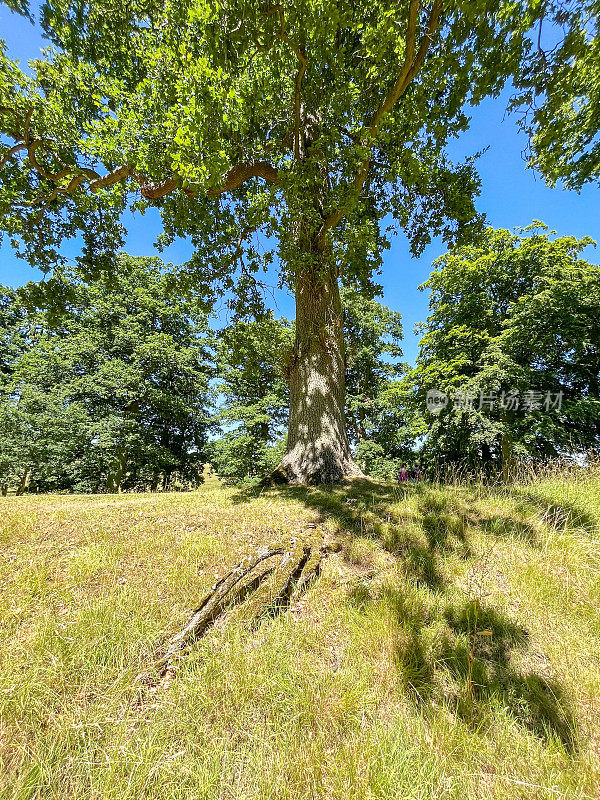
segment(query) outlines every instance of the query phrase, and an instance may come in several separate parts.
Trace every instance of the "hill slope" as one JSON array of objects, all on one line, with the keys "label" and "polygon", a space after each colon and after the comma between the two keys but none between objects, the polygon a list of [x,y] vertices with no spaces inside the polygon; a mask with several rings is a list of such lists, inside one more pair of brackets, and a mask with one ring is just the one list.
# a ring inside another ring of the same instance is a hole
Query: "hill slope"
[{"label": "hill slope", "polygon": [[[585,476],[501,490],[415,485],[404,489],[362,481],[345,490],[291,489],[254,494],[216,487],[191,494],[0,498],[0,620],[3,644],[0,656],[0,794],[7,798],[279,798],[595,798],[600,790],[600,478]],[[338,538],[342,549],[326,558],[321,576],[301,599],[251,632],[235,622],[216,625],[194,648],[172,679],[153,689],[138,682],[157,644],[181,626],[207,587],[251,548],[306,529],[311,521]]]}]

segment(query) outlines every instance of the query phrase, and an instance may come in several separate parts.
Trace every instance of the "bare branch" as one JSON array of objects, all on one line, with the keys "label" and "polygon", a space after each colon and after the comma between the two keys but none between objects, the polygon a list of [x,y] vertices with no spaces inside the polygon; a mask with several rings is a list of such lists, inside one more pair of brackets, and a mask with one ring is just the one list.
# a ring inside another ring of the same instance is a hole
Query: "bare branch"
[{"label": "bare branch", "polygon": [[267,162],[257,161],[249,164],[241,165],[236,165],[229,170],[221,187],[217,189],[210,189],[206,192],[208,196],[216,196],[239,187],[243,183],[251,177],[260,177],[272,184],[279,184],[279,179],[278,170]]}]

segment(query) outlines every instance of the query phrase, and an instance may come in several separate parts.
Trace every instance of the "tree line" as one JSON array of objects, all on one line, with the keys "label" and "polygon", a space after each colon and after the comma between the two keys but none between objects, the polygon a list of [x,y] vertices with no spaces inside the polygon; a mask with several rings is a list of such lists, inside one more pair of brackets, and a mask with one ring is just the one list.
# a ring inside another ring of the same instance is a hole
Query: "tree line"
[{"label": "tree line", "polygon": [[[211,314],[210,297],[179,287],[171,270],[158,258],[136,258],[120,253],[115,268],[92,278],[79,266],[64,267],[55,275],[51,304],[39,284],[0,291],[0,485],[2,492],[47,491],[103,492],[158,490],[193,487],[202,482],[206,463],[228,481],[257,481],[272,473],[285,451],[289,401],[289,370],[294,351],[295,325],[263,308],[221,323]],[[600,445],[600,268],[581,258],[590,238],[557,237],[539,223],[517,232],[487,229],[476,244],[453,248],[434,263],[434,271],[422,288],[430,292],[430,315],[423,324],[419,355],[413,368],[402,362],[402,316],[381,304],[375,291],[367,294],[348,281],[341,289],[345,350],[345,420],[353,456],[363,472],[376,478],[393,479],[402,464],[418,463],[426,473],[452,466],[507,476],[515,462],[579,454]]]}]

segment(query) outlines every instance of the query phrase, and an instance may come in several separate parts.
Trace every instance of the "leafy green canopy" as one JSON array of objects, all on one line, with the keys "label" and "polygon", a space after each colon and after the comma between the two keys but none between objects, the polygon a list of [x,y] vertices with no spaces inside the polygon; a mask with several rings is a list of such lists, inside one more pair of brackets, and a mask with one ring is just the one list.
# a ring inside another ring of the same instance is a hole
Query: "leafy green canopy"
[{"label": "leafy green canopy", "polygon": [[276,238],[285,279],[291,284],[308,265],[306,250],[325,251],[363,284],[378,263],[386,240],[379,223],[389,213],[406,229],[414,252],[419,252],[433,235],[463,236],[479,221],[472,201],[480,186],[471,161],[453,166],[444,151],[448,140],[468,127],[463,105],[499,91],[529,45],[525,35],[538,15],[539,0],[431,0],[381,0],[359,3],[354,0],[303,0],[274,4],[245,0],[134,0],[125,4],[117,0],[48,0],[41,5],[41,22],[51,45],[44,58],[31,64],[32,78],[2,54],[0,74],[0,121],[2,136],[0,211],[2,226],[22,255],[45,269],[61,262],[60,242],[81,232],[84,263],[93,268],[123,243],[121,216],[128,207],[142,212],[150,204],[159,205],[164,225],[163,244],[180,235],[188,237],[196,249],[187,271],[194,281],[247,292],[253,285],[253,274],[272,257],[251,245],[256,228]]},{"label": "leafy green canopy", "polygon": [[289,397],[284,377],[283,361],[293,344],[293,326],[284,319],[275,319],[271,311],[259,318],[249,321],[240,320],[219,332],[216,353],[217,388],[221,396],[221,407],[217,417],[223,434],[210,444],[210,460],[219,475],[230,480],[263,477],[275,468],[282,454],[284,427],[287,422]]},{"label": "leafy green canopy", "polygon": [[[476,247],[458,248],[441,257],[425,287],[431,290],[430,309],[417,364],[406,380],[407,396],[421,413],[425,412],[425,392],[435,388],[448,394],[452,402],[437,416],[426,413],[428,427],[426,450],[435,460],[464,462],[479,468],[521,455],[541,459],[561,453],[596,448],[600,442],[600,268],[580,258],[581,252],[592,240],[570,237],[550,238],[546,227],[539,222],[517,234],[488,228],[485,242]],[[552,396],[547,409],[544,404],[547,392]],[[556,403],[557,394],[562,393],[562,403]],[[518,405],[509,396],[517,395]]]},{"label": "leafy green canopy", "polygon": [[524,61],[516,82],[518,89],[511,106],[522,111],[522,126],[530,136],[531,150],[530,165],[540,170],[550,185],[562,181],[567,188],[580,189],[585,183],[600,180],[600,2],[596,0],[579,0],[575,2],[553,1],[544,3],[534,38],[535,45],[528,59]]},{"label": "leafy green canopy", "polygon": [[[112,277],[85,284],[78,269],[64,268],[57,277],[69,299],[59,324],[50,324],[48,314],[26,308],[10,289],[0,293],[0,309],[7,324],[0,339],[4,360],[0,388],[0,426],[4,434],[0,443],[0,483],[10,482],[27,471],[40,488],[115,490],[122,486],[150,486],[174,472],[195,483],[209,431],[212,394],[209,384],[214,368],[206,316],[196,302],[174,292],[164,265],[158,258],[134,258],[120,254]],[[36,299],[35,285],[29,285],[23,292],[29,302]]]}]

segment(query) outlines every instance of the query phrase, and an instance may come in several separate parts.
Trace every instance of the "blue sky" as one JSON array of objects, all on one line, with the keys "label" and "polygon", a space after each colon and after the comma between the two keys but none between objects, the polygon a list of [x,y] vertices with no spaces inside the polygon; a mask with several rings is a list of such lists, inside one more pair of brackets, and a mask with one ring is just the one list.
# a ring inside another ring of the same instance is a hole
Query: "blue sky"
[{"label": "blue sky", "polygon": [[[482,179],[482,192],[477,207],[486,214],[490,225],[509,228],[528,225],[533,219],[541,220],[561,235],[590,236],[600,242],[600,193],[595,185],[586,187],[580,194],[546,186],[539,175],[526,168],[522,154],[528,142],[518,130],[516,117],[505,115],[508,91],[499,98],[486,101],[473,111],[470,130],[451,146],[450,155],[457,159],[488,148],[478,161],[478,169]],[[429,276],[432,261],[446,249],[441,241],[434,241],[417,260],[410,255],[406,238],[400,234],[392,239],[392,248],[385,253],[383,272],[379,279],[384,289],[383,302],[403,315],[405,335],[404,349],[406,361],[413,362],[417,353],[418,339],[413,330],[416,323],[425,320],[428,312],[427,294],[418,291],[418,286]],[[0,4],[0,35],[7,43],[10,55],[25,64],[27,60],[38,55],[42,42],[38,30]],[[160,230],[157,212],[131,217],[125,250],[133,255],[154,255],[153,243]],[[14,287],[41,277],[37,271],[15,257],[9,245],[5,243],[0,249],[0,282]],[[166,262],[181,263],[191,254],[188,243],[181,241],[174,244],[161,255]],[[270,303],[279,314],[294,318],[293,299],[276,289]],[[600,257],[598,252],[589,247],[585,257],[597,263]]]}]

